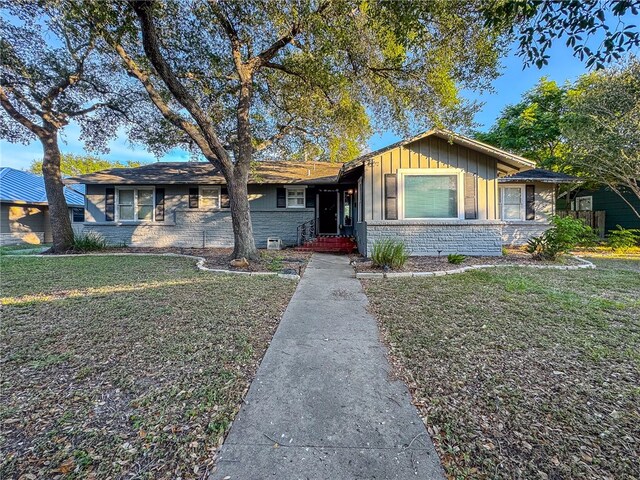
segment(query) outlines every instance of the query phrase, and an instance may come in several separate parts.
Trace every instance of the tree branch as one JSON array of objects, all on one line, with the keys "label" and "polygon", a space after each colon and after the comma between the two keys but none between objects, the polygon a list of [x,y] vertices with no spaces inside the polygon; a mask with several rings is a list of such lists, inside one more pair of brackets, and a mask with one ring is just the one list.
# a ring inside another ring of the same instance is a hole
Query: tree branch
[{"label": "tree branch", "polygon": [[226,151],[218,138],[211,125],[210,119],[178,79],[164,58],[159,48],[157,32],[154,25],[151,12],[152,4],[150,0],[139,1],[131,0],[130,5],[138,17],[141,26],[144,51],[160,77],[177,101],[186,109],[196,122],[208,145],[207,150],[214,152],[223,171],[231,172],[233,165]]},{"label": "tree branch", "polygon": [[12,118],[24,126],[34,134],[40,138],[47,137],[48,133],[44,128],[34,123],[15,109],[11,103],[3,87],[0,85],[0,104]]}]

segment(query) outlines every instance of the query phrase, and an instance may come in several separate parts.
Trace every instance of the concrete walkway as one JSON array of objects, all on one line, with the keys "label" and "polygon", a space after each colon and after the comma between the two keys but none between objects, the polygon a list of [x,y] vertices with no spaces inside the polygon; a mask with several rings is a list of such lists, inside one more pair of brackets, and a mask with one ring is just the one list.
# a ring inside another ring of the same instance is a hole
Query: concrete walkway
[{"label": "concrete walkway", "polygon": [[367,300],[346,256],[314,254],[268,349],[241,409],[222,448],[212,479],[386,479],[444,479],[435,449],[403,383],[389,380],[389,367],[374,318],[366,310]]}]

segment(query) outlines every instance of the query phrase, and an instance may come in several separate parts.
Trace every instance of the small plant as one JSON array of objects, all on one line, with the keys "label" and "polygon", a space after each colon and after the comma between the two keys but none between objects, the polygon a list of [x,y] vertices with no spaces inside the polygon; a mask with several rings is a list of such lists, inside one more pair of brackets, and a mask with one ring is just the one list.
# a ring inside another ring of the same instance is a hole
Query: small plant
[{"label": "small plant", "polygon": [[409,256],[405,244],[401,241],[388,239],[386,240],[378,240],[374,242],[371,258],[373,266],[394,269],[399,269],[404,266]]},{"label": "small plant", "polygon": [[103,237],[96,233],[92,232],[82,233],[78,235],[74,236],[73,246],[73,250],[80,252],[84,252],[95,251],[104,249],[108,247],[108,243]]},{"label": "small plant", "polygon": [[282,271],[284,267],[283,258],[280,256],[275,256],[270,258],[267,267],[268,270],[274,272],[278,272]]},{"label": "small plant", "polygon": [[509,251],[507,247],[503,246],[502,245],[501,252],[503,256],[504,256],[508,255]]},{"label": "small plant", "polygon": [[551,220],[553,226],[538,237],[534,237],[527,242],[526,251],[531,254],[534,258],[554,260],[560,255],[568,252],[577,246],[585,246],[592,245],[596,242],[596,237],[591,227],[587,226],[582,219],[575,219],[571,217],[560,217],[554,216]]},{"label": "small plant", "polygon": [[608,244],[615,252],[625,252],[638,245],[640,245],[640,229],[626,229],[619,225],[616,225],[616,230],[610,230],[608,234]]},{"label": "small plant", "polygon": [[462,264],[466,258],[464,255],[455,253],[453,254],[448,254],[447,259],[449,263],[456,265]]}]

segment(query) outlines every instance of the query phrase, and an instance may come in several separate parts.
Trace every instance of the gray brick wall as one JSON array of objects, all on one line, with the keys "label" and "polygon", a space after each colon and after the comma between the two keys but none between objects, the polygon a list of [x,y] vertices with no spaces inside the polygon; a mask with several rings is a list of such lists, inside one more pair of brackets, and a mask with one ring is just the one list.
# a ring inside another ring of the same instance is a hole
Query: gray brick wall
[{"label": "gray brick wall", "polygon": [[511,246],[520,246],[526,244],[529,239],[533,237],[543,235],[541,234],[552,226],[548,223],[544,222],[522,221],[506,221],[503,231],[502,238],[503,244]]},{"label": "gray brick wall", "polygon": [[[147,247],[233,247],[233,234],[230,212],[195,209],[176,209],[173,214],[168,216],[165,222],[143,223],[133,224],[109,222],[89,222],[84,224],[84,232],[96,232],[105,238],[110,244]],[[314,217],[314,209],[281,209],[283,210],[251,211],[254,235],[258,248],[266,248],[267,237],[279,237],[285,245],[295,245],[297,241],[297,226]]]},{"label": "gray brick wall", "polygon": [[501,256],[503,222],[487,220],[467,221],[460,220],[458,221],[368,221],[366,231],[367,255],[371,255],[373,244],[380,239],[397,239],[403,241],[412,255],[419,256],[433,256],[438,255],[438,249],[441,255],[453,253],[475,256]]}]

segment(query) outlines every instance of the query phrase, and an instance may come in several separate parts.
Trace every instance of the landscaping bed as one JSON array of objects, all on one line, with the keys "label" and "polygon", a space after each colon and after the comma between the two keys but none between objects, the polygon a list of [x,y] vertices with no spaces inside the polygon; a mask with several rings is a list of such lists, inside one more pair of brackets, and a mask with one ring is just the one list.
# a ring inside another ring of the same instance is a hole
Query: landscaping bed
[{"label": "landscaping bed", "polygon": [[0,478],[206,478],[214,463],[216,451],[238,409],[251,380],[297,284],[275,277],[215,275],[196,270],[192,259],[172,257],[90,256],[49,258],[0,258],[2,270],[0,344],[3,375],[0,381],[0,421],[2,425]]},{"label": "landscaping bed", "polygon": [[610,259],[590,258],[598,269],[573,271],[526,269],[479,270],[452,276],[362,281],[373,312],[380,322],[382,334],[388,344],[396,374],[405,379],[438,450],[449,478],[605,479],[638,478],[640,466],[640,320],[640,258]]},{"label": "landscaping bed", "polygon": [[[522,249],[514,248],[506,249],[504,256],[465,256],[464,261],[459,264],[448,263],[447,254],[439,257],[427,256],[410,256],[404,266],[405,267],[395,270],[401,272],[429,272],[453,270],[466,266],[481,265],[499,265],[562,266],[580,265],[584,263],[572,256],[561,256],[556,261],[535,259],[529,254]],[[355,254],[352,258],[356,272],[382,272],[384,268],[373,265],[371,260]]]},{"label": "landscaping bed", "polygon": [[[250,261],[248,267],[235,267],[230,265],[232,248],[189,248],[167,247],[163,248],[127,247],[112,247],[89,253],[150,253],[155,254],[170,253],[202,257],[206,259],[205,266],[209,268],[222,269],[234,271],[290,273],[301,275],[311,256],[311,252],[302,252],[291,249],[277,250],[259,250],[260,259],[256,261]],[[82,253],[80,252],[68,252],[72,253]]]}]

